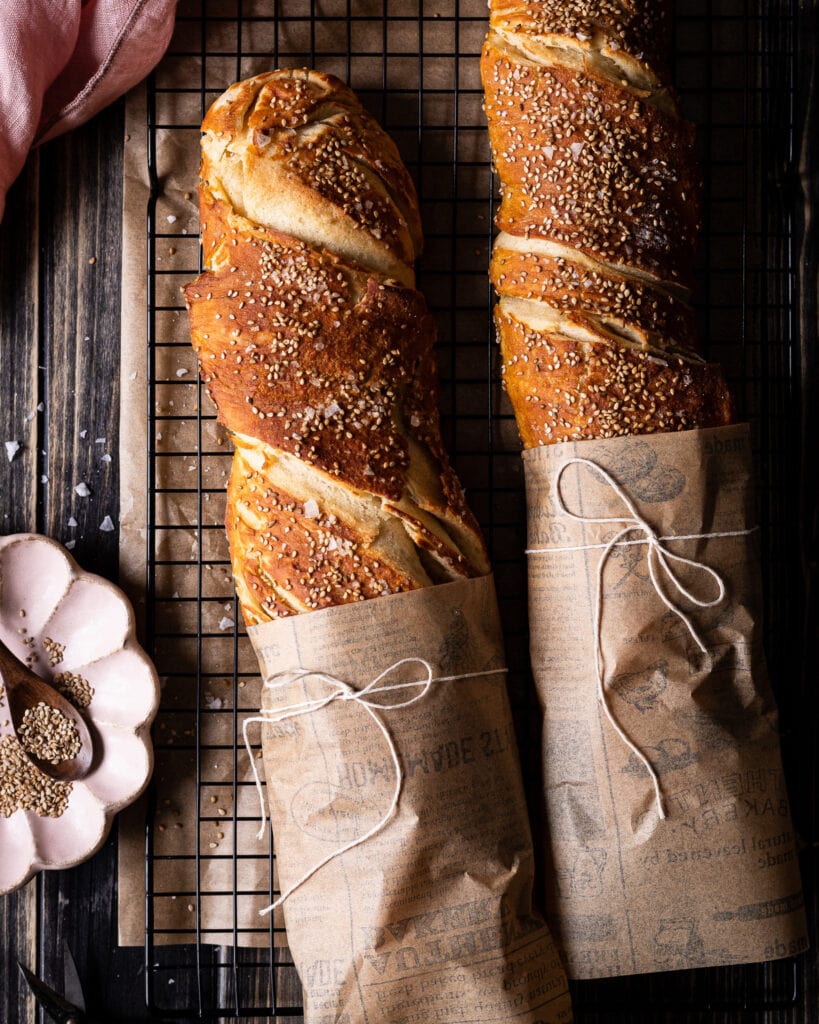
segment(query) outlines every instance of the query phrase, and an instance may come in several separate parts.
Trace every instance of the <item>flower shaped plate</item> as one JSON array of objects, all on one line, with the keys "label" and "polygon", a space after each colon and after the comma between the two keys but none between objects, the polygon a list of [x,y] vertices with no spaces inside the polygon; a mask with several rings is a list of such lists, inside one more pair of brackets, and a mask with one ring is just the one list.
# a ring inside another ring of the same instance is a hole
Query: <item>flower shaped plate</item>
[{"label": "flower shaped plate", "polygon": [[[83,677],[94,691],[90,703],[83,711],[94,741],[94,760],[89,775],[73,784],[65,812],[58,818],[42,817],[34,811],[18,810],[7,817],[0,814],[0,895],[25,884],[38,870],[70,868],[92,856],[106,839],[114,814],[136,799],[148,783],[154,762],[149,729],[158,707],[159,686],[155,668],[136,641],[133,609],[122,591],[104,579],[84,572],[60,544],[44,537],[24,534],[0,537],[0,637],[21,660],[35,653],[33,670],[50,682],[61,672]],[[12,733],[7,706],[0,706],[0,736]]]}]

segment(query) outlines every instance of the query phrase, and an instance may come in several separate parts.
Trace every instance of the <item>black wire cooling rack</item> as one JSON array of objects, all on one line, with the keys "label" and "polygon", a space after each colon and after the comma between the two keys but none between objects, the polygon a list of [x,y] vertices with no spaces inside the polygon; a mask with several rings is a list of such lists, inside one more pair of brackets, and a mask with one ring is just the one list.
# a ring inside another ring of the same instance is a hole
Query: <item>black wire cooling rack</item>
[{"label": "black wire cooling rack", "polygon": [[[217,95],[233,81],[274,66],[313,66],[344,77],[394,138],[418,186],[427,241],[418,280],[438,321],[444,437],[490,544],[507,638],[511,686],[524,757],[535,754],[527,723],[533,720],[526,638],[523,481],[514,422],[499,388],[487,274],[495,194],[481,104],[478,57],[486,26],[486,0],[226,0],[183,3],[170,51],[148,85],[147,130],[151,196],[148,212],[148,644],[177,702],[162,709],[156,734],[158,764],[181,756],[196,784],[194,848],[183,855],[167,851],[161,787],[154,790],[146,828],[146,1000],[163,1017],[196,1020],[300,1018],[300,986],[280,929],[271,923],[255,929],[256,948],[248,948],[241,901],[253,896],[246,879],[249,858],[273,897],[273,851],[251,858],[236,851],[242,831],[255,826],[236,740],[247,704],[241,695],[253,673],[234,607],[218,510],[228,451],[215,448],[213,416],[193,372],[173,375],[166,368],[166,352],[187,346],[176,286],[198,273],[195,231],[180,228],[160,211],[164,183],[163,146],[197,147],[200,118]],[[754,424],[765,578],[767,647],[787,739],[794,736],[804,756],[813,739],[799,732],[801,648],[792,628],[804,615],[795,524],[800,460],[799,352],[793,319],[795,174],[794,74],[797,43],[797,0],[680,0],[675,33],[676,80],[686,114],[698,125],[705,186],[699,309],[711,356],[725,365],[741,414]],[[796,1021],[806,996],[801,961],[783,962],[574,984],[577,1020],[739,1020],[748,1011],[769,1011],[766,1021]],[[157,861],[177,858],[188,883],[173,894],[156,890]],[[790,771],[797,827],[809,831],[810,779]],[[229,784],[210,785],[208,763],[214,750],[233,767]],[[182,928],[162,924],[168,899],[185,902],[190,916]],[[213,932],[201,907],[208,900],[219,900],[229,926]],[[193,582],[184,593],[169,591],[169,573],[184,564]],[[179,523],[168,512],[176,495],[195,511],[195,522]],[[164,431],[188,440],[173,452],[158,442]],[[170,460],[187,458],[189,476],[170,471]],[[221,722],[231,742],[213,742],[214,722]],[[178,536],[192,539],[192,551],[180,552]],[[170,270],[164,253],[182,254]],[[179,672],[181,650],[191,668]],[[224,696],[212,698],[216,679]],[[220,844],[206,841],[216,828]]]}]

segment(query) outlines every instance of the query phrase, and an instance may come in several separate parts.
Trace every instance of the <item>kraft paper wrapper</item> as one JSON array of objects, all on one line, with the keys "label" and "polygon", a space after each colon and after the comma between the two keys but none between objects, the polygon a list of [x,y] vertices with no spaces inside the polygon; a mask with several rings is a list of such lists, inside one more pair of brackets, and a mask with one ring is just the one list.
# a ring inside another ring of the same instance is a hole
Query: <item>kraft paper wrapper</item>
[{"label": "kraft paper wrapper", "polygon": [[[601,635],[608,703],[616,720],[658,773],[669,817],[660,820],[649,774],[608,723],[596,696],[595,591],[601,549],[529,555],[531,660],[543,712],[543,791],[545,803],[548,919],[565,953],[570,978],[589,978],[777,959],[805,950],[807,941],[795,840],[781,764],[776,711],[768,682],[760,635],[758,539],[751,536],[667,542],[670,550],[712,566],[727,583],[727,596],[719,606],[702,610],[682,599],[709,651],[704,657],[683,622],[663,606],[648,577],[645,545],[614,548],[605,565]],[[561,463],[572,456],[593,460],[609,472],[660,536],[744,530],[753,525],[749,431],[744,426],[554,445],[525,452],[530,548],[554,549],[606,542],[623,524],[579,524],[560,514],[552,498],[552,481]],[[629,516],[621,500],[593,469],[571,466],[561,477],[565,507],[584,516]],[[717,588],[704,572],[683,568],[679,578],[701,599],[713,599]],[[681,599],[663,576],[667,596]]]},{"label": "kraft paper wrapper", "polygon": [[[327,864],[283,904],[289,944],[305,988],[305,1022],[343,1021],[347,1024],[379,1020],[392,1024],[509,1021],[531,1024],[571,1020],[565,975],[546,925],[532,910],[533,851],[503,671],[485,677],[434,682],[426,696],[411,707],[379,712],[397,747],[404,780],[397,812],[381,832]],[[401,658],[426,658],[436,677],[482,672],[504,664],[493,581],[486,578],[459,582],[279,620],[249,629],[265,679],[297,667],[325,671],[359,689]],[[265,769],[280,883],[285,889],[328,854],[375,826],[390,805],[395,784],[394,768],[384,736],[362,705],[337,701],[317,712],[262,727]],[[328,693],[315,677],[292,684],[284,691],[265,688],[264,706],[279,708]],[[407,682],[421,678],[418,666],[403,666],[383,682]],[[396,693],[379,696],[379,701],[396,700]]]}]

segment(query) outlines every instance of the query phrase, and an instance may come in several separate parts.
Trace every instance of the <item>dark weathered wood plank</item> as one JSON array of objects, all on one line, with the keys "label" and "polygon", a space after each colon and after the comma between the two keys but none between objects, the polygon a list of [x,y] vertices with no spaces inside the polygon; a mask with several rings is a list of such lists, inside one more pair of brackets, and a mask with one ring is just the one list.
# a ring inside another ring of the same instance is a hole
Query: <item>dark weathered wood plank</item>
[{"label": "dark weathered wood plank", "polygon": [[[40,234],[45,372],[47,376],[46,413],[47,488],[43,531],[59,540],[76,540],[74,554],[85,568],[110,576],[116,574],[118,533],[99,531],[106,516],[118,523],[118,444],[121,216],[122,186],[123,107],[120,102],[97,117],[92,123],[47,146],[42,155]],[[83,481],[92,489],[90,497],[80,497],[74,489]],[[66,525],[72,516],[79,522],[77,528]]]},{"label": "dark weathered wood plank", "polygon": [[[119,349],[123,104],[118,103],[78,130],[46,146],[42,153],[40,191],[40,260],[44,375],[47,383],[44,418],[48,483],[43,485],[42,530],[60,541],[76,541],[73,553],[83,567],[112,579],[116,579],[118,531],[99,531],[106,514],[117,525],[119,472],[118,462]],[[142,950],[117,950],[116,927],[116,840],[112,836],[94,859],[68,872],[44,873],[41,882],[39,963],[45,977],[60,982],[63,941],[71,947],[87,990],[89,1008],[111,1020],[143,1014]],[[74,490],[82,480],[91,488],[91,497],[81,498]],[[79,526],[67,526],[72,516]]]},{"label": "dark weathered wood plank", "polygon": [[38,415],[38,300],[37,203],[39,180],[39,159],[36,154],[29,161],[20,177],[8,193],[4,218],[0,227],[0,442],[17,440],[22,447],[10,464],[5,449],[0,443],[0,493],[3,499],[0,511],[0,531],[4,534],[36,529]]},{"label": "dark weathered wood plank", "polygon": [[[6,212],[0,228],[0,441],[17,440],[23,446],[10,464],[5,449],[0,443],[0,533],[4,534],[36,530],[38,415],[38,381],[37,208],[39,160],[35,154],[8,194]],[[0,947],[3,951],[0,991],[0,1021],[27,1021],[33,1018],[33,1002],[16,969],[15,959],[33,966],[36,958],[37,931],[36,905],[37,881],[33,881],[23,889],[0,899]]]}]

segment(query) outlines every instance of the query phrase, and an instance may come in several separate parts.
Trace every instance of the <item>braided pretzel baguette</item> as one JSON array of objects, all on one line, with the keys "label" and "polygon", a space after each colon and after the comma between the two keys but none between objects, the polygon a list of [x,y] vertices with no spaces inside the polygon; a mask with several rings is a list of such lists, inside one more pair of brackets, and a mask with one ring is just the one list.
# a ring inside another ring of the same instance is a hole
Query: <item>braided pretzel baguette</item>
[{"label": "braided pretzel baguette", "polygon": [[339,79],[312,71],[281,69],[233,85],[212,105],[203,122],[200,200],[205,272],[184,289],[202,378],[236,444],[228,491],[226,522],[237,592],[247,624],[490,572],[483,540],[444,450],[439,429],[433,321],[415,284],[412,265],[422,243],[416,193],[395,146]]},{"label": "braided pretzel baguette", "polygon": [[702,360],[689,296],[699,215],[699,180],[695,163],[693,126],[681,119],[668,83],[666,60],[671,22],[669,2],[658,0],[491,0],[490,31],[483,49],[481,68],[494,164],[502,187],[490,276],[500,299],[494,314],[502,351],[504,379],[525,448],[553,442],[724,425],[732,421],[732,404],[720,367]]}]

